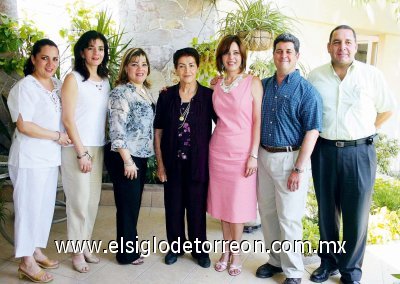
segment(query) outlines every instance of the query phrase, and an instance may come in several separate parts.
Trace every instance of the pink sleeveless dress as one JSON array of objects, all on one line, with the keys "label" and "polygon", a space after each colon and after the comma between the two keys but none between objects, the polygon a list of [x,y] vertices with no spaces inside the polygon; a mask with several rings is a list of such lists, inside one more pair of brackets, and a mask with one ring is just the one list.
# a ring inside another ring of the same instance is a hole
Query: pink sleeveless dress
[{"label": "pink sleeveless dress", "polygon": [[250,151],[252,139],[252,105],[253,99],[251,93],[252,76],[249,75],[240,81],[238,85],[225,94],[220,85],[221,80],[216,84],[213,95],[213,105],[218,118],[216,126],[211,138],[209,153],[209,167],[210,177],[207,204],[207,211],[212,217],[233,223],[244,223],[256,219],[256,175],[254,174],[246,178],[244,175],[246,166]]}]

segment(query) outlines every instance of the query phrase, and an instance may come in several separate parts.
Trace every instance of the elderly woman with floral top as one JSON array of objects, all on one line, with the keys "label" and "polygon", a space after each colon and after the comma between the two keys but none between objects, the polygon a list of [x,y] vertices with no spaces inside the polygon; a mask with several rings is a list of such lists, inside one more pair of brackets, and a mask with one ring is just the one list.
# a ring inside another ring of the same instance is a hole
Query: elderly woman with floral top
[{"label": "elderly woman with floral top", "polygon": [[119,250],[116,255],[117,261],[121,264],[129,264],[138,265],[144,263],[139,251],[134,250],[137,239],[137,224],[146,174],[147,164],[147,158],[154,154],[153,145],[153,125],[155,102],[149,89],[150,85],[146,78],[150,73],[150,64],[146,54],[141,48],[130,48],[123,57],[115,87],[110,94],[108,109],[109,109],[109,133],[112,144],[105,154],[105,163],[113,183],[115,202],[117,209],[116,219],[117,225],[117,239],[119,243]]}]

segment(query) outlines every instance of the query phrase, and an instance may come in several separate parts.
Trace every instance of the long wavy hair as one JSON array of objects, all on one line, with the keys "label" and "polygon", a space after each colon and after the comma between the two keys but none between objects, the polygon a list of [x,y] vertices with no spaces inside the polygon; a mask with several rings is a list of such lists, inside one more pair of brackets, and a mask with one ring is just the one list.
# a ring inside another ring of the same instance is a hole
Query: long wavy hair
[{"label": "long wavy hair", "polygon": [[103,42],[104,46],[104,56],[103,60],[97,69],[97,74],[103,78],[108,76],[109,72],[107,66],[109,58],[109,49],[107,40],[103,34],[93,30],[91,30],[86,32],[79,38],[74,47],[74,57],[75,59],[74,70],[81,74],[84,78],[85,82],[90,76],[90,74],[86,64],[85,60],[82,55],[85,48],[88,48],[91,42],[99,38]]}]

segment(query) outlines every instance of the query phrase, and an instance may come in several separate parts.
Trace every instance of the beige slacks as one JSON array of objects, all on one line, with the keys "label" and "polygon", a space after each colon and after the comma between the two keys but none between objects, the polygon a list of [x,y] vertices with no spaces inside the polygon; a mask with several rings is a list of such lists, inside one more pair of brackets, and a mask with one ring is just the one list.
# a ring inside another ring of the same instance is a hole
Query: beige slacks
[{"label": "beige slacks", "polygon": [[[307,193],[310,175],[310,163],[308,163],[304,172],[300,174],[300,187],[297,191],[292,192],[287,189],[287,181],[298,155],[298,151],[286,153],[270,153],[260,147],[259,151],[258,174],[257,193],[259,209],[265,242],[266,248],[271,250],[271,243],[275,241],[282,241],[286,240],[290,242],[292,247],[292,251],[276,253],[272,251],[270,253],[269,263],[278,267],[282,267],[284,274],[289,278],[302,278],[304,267],[302,259],[302,253],[293,251],[296,246],[299,251],[300,244],[295,245],[295,240],[302,240],[302,220],[305,210],[306,197]],[[279,249],[278,244],[274,248]]]},{"label": "beige slacks", "polygon": [[103,156],[103,146],[99,147],[86,147],[89,153],[92,157],[92,170],[88,173],[81,173],[77,157],[74,147],[62,147],[62,164],[61,169],[63,186],[66,197],[67,229],[68,233],[68,239],[72,241],[90,241],[98,209],[98,205],[100,200],[102,180]]}]

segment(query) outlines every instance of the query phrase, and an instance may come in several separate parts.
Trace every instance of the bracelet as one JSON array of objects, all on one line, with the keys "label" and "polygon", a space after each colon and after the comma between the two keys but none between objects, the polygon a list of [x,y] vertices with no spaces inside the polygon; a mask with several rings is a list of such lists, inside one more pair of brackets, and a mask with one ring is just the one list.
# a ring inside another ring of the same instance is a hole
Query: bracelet
[{"label": "bracelet", "polygon": [[295,165],[292,170],[294,172],[298,173],[299,174],[304,172],[304,169],[297,168]]},{"label": "bracelet", "polygon": [[255,159],[258,159],[258,156],[252,153],[250,153],[249,157],[251,157]]},{"label": "bracelet", "polygon": [[88,152],[89,151],[85,151],[83,154],[79,155],[77,155],[77,159],[81,159],[86,156],[89,161],[93,158],[92,157]]},{"label": "bracelet", "polygon": [[52,141],[59,141],[61,138],[61,133],[59,131],[55,131],[58,133],[58,138]]}]

